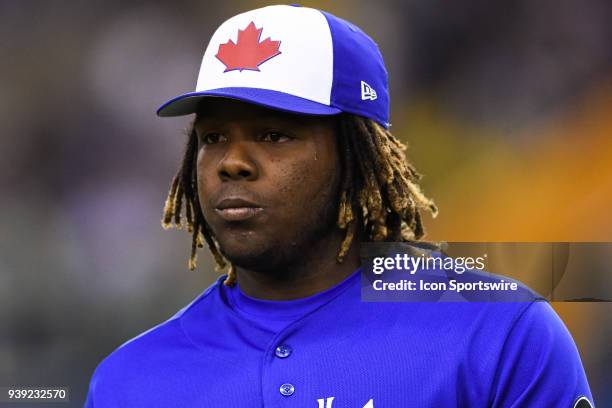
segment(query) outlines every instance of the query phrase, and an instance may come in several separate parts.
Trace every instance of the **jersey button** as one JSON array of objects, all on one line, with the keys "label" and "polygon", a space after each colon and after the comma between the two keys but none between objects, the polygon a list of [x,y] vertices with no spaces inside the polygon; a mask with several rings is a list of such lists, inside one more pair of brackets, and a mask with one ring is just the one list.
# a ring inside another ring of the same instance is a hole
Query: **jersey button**
[{"label": "jersey button", "polygon": [[292,348],[286,345],[279,345],[275,350],[275,355],[280,358],[285,358],[289,356],[292,352]]},{"label": "jersey button", "polygon": [[285,396],[290,396],[294,393],[295,389],[293,385],[288,383],[287,383],[280,385],[280,393]]}]

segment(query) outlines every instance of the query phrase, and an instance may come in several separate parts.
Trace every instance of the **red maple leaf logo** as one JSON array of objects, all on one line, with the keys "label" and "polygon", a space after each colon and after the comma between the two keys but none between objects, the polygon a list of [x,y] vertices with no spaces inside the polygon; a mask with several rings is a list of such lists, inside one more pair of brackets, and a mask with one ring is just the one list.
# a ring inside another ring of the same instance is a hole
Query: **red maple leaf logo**
[{"label": "red maple leaf logo", "polygon": [[237,44],[234,44],[231,39],[227,42],[219,45],[218,53],[215,55],[226,67],[225,72],[238,69],[259,71],[258,65],[282,53],[279,51],[280,41],[272,41],[269,37],[260,43],[259,41],[261,34],[263,28],[256,28],[254,22],[252,22],[243,30],[238,30]]}]

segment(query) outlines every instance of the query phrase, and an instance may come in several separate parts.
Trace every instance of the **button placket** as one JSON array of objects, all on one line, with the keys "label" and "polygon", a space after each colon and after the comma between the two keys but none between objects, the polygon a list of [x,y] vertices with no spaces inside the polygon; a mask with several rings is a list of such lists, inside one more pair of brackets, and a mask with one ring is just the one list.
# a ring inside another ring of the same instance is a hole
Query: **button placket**
[{"label": "button placket", "polygon": [[[285,344],[279,344],[275,349],[274,353],[277,358],[284,359],[290,356],[292,352],[292,348]],[[279,390],[282,395],[286,397],[291,396],[295,392],[295,388],[293,384],[287,383],[281,385]]]}]

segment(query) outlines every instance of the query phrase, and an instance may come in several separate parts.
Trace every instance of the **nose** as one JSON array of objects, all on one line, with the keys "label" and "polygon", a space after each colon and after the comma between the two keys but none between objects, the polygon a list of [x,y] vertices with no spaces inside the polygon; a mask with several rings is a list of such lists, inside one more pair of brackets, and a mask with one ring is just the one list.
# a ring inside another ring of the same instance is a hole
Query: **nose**
[{"label": "nose", "polygon": [[227,149],[224,156],[219,162],[217,171],[219,176],[222,181],[254,181],[258,176],[258,168],[251,154],[249,154],[249,142],[245,141],[227,142]]}]

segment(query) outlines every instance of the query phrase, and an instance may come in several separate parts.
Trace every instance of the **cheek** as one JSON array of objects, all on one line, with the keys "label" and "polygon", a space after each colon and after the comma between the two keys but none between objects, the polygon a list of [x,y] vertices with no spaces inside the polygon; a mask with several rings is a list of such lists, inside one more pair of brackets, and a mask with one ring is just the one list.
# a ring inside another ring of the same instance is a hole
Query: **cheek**
[{"label": "cheek", "polygon": [[337,170],[334,162],[327,162],[327,166],[323,160],[305,160],[281,166],[274,173],[281,175],[276,181],[282,205],[290,212],[294,215],[298,213],[318,212],[319,209],[331,200],[336,188],[337,180]]},{"label": "cheek", "polygon": [[306,193],[304,187],[308,186],[310,180],[307,174],[308,166],[304,163],[292,163],[279,166],[274,172],[280,176],[276,183],[278,183],[280,193],[285,196],[290,195],[298,195]]},{"label": "cheek", "polygon": [[202,156],[202,151],[198,156],[196,166],[197,176],[196,178],[197,182],[198,196],[203,213],[206,215],[208,207],[209,209],[211,204],[207,202],[214,188],[215,178],[210,176],[213,175],[213,170],[210,166],[210,160],[203,161]]}]

